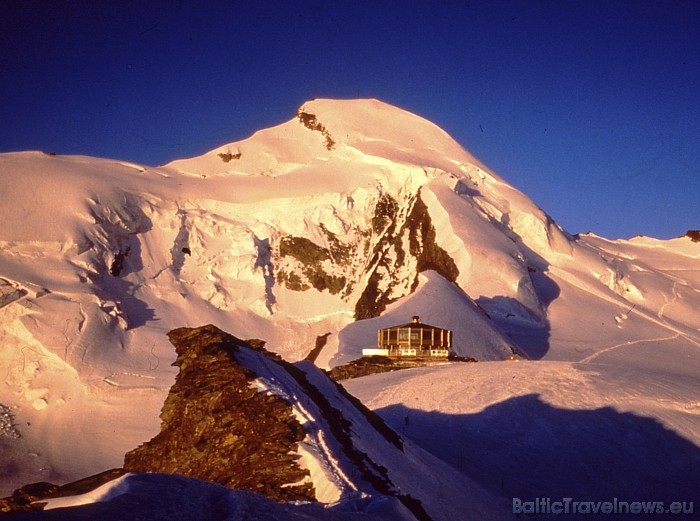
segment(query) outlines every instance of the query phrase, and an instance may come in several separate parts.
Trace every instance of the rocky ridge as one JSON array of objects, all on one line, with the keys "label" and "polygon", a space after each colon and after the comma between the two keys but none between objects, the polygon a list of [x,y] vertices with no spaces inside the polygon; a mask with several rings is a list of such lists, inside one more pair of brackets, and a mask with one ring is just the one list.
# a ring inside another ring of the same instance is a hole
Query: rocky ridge
[{"label": "rocky ridge", "polygon": [[[197,478],[239,490],[255,492],[277,501],[314,501],[316,496],[309,471],[299,466],[299,445],[309,434],[292,407],[300,406],[311,415],[316,429],[323,424],[334,441],[326,439],[323,443],[336,445],[338,452],[326,456],[343,462],[342,466],[350,465],[341,473],[358,475],[361,479],[348,481],[340,487],[395,497],[422,520],[431,519],[421,505],[421,501],[408,494],[400,494],[388,474],[387,468],[357,446],[351,433],[355,427],[310,379],[306,371],[265,350],[261,341],[243,341],[210,325],[197,328],[179,328],[167,334],[179,354],[174,364],[181,369],[163,407],[161,433],[125,455],[124,470],[131,472],[159,472]],[[378,435],[395,450],[403,451],[403,441],[383,421],[312,365],[305,367],[333,387],[347,405],[357,411]]]},{"label": "rocky ridge", "polygon": [[[305,437],[304,428],[293,415],[291,404],[272,394],[261,393],[254,384],[257,375],[239,363],[235,357],[241,349],[263,349],[261,345],[240,340],[211,326],[195,329],[182,328],[171,331],[168,335],[179,356],[174,363],[180,370],[163,406],[161,431],[156,437],[125,455],[124,469],[131,472],[152,472],[175,473],[216,483],[232,488],[260,493],[277,501],[315,500],[313,484],[308,481],[308,471],[299,467],[296,456],[299,442]],[[263,350],[264,356],[273,356]]]}]

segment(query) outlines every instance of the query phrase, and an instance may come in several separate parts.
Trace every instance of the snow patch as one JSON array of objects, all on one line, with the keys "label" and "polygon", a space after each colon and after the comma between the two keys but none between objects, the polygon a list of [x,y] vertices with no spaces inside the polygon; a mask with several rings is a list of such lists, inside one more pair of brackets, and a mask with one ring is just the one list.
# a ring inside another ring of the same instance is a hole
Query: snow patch
[{"label": "snow patch", "polygon": [[48,510],[71,507],[99,502],[105,502],[115,498],[126,493],[130,490],[129,477],[133,474],[127,473],[127,474],[108,482],[93,490],[84,494],[73,496],[52,498],[41,502],[47,501],[44,510]]}]

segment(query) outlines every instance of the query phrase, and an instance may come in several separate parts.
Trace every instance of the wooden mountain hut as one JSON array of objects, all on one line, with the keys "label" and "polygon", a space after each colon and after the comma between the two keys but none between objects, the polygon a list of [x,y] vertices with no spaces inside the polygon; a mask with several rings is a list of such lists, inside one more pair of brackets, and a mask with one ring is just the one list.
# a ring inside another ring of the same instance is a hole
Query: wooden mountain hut
[{"label": "wooden mountain hut", "polygon": [[452,330],[440,328],[420,322],[419,316],[413,316],[412,321],[409,323],[378,330],[377,337],[378,349],[364,349],[362,354],[366,356],[377,355],[396,357],[416,357],[447,358],[452,344]]}]

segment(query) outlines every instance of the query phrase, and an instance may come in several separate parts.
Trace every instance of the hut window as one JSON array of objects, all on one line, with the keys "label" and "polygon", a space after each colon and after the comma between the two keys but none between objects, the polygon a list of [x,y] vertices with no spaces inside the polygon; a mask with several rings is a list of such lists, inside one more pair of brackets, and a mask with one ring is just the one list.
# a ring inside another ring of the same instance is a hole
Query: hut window
[{"label": "hut window", "polygon": [[399,332],[399,342],[409,342],[409,338],[411,343],[411,344],[420,342],[420,330],[400,329]]}]

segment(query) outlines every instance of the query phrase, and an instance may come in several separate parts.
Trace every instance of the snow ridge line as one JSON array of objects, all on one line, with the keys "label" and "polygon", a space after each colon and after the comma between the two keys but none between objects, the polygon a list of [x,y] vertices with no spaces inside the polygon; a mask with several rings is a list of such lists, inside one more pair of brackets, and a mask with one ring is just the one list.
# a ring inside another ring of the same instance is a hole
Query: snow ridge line
[{"label": "snow ridge line", "polygon": [[[398,493],[388,474],[388,469],[374,461],[368,454],[355,447],[351,434],[353,425],[343,414],[341,410],[334,407],[324,393],[316,386],[310,382],[304,370],[293,364],[277,358],[268,352],[260,351],[257,363],[262,363],[263,367],[258,368],[270,373],[266,377],[273,377],[277,384],[283,383],[275,376],[275,371],[271,370],[270,364],[274,363],[294,379],[299,386],[318,408],[332,435],[339,444],[343,453],[360,473],[361,478],[378,492],[384,495],[397,498],[420,521],[433,521],[432,517],[427,513],[420,500],[409,495]],[[324,374],[333,385],[339,394],[356,407],[378,433],[403,453],[403,442],[398,434],[388,427],[381,418],[348,393],[342,386]],[[278,387],[270,390],[295,407],[299,404],[299,397],[294,397],[291,389]],[[256,369],[245,364],[245,358],[238,361],[255,373]],[[266,378],[262,375],[257,371],[258,377]],[[256,363],[249,358],[248,363]],[[237,354],[244,354],[240,349]]]},{"label": "snow ridge line", "polygon": [[651,342],[666,341],[675,339],[681,336],[686,336],[679,333],[677,333],[668,337],[653,338],[649,338],[641,339],[634,341],[628,341],[606,348],[591,355],[575,363],[588,363],[597,357],[605,353],[621,347],[631,346],[637,344],[645,342]]},{"label": "snow ridge line", "polygon": [[[256,360],[268,374],[264,375],[260,374],[259,367],[254,368],[245,365],[245,361],[251,362],[251,358],[246,358],[256,353],[246,352],[243,347],[235,355],[244,355],[237,361],[259,375],[258,380],[261,392],[269,392],[290,403],[297,418],[302,424],[314,424],[317,420],[309,409],[303,405],[304,396],[296,396],[297,392],[279,378],[278,371],[269,366],[274,363],[283,370],[285,374],[291,378],[294,383],[299,383],[286,366],[264,353],[257,353]],[[329,446],[322,428],[314,432],[304,428],[307,437],[311,437],[319,449],[319,454],[335,479],[345,487],[354,491],[358,489],[341,467],[339,463],[332,456],[332,450]]]},{"label": "snow ridge line", "polygon": [[[413,497],[409,494],[398,494],[388,475],[388,470],[375,462],[368,455],[355,447],[350,432],[352,425],[343,415],[341,411],[333,407],[327,397],[314,385],[309,381],[305,372],[290,363],[286,368],[289,373],[312,399],[316,402],[328,423],[332,433],[341,445],[343,451],[354,465],[360,470],[362,478],[371,485],[379,492],[389,496],[395,497],[410,510],[419,521],[434,521],[427,512],[419,499]],[[400,447],[396,444],[401,442],[400,437],[394,433],[395,438],[387,434],[392,430],[384,424],[385,429],[379,431],[390,443],[396,446],[403,452],[402,442]],[[329,378],[344,398],[349,394],[336,382]],[[367,418],[375,414],[363,406],[358,410]],[[377,415],[377,420],[369,423],[384,422]]]}]

